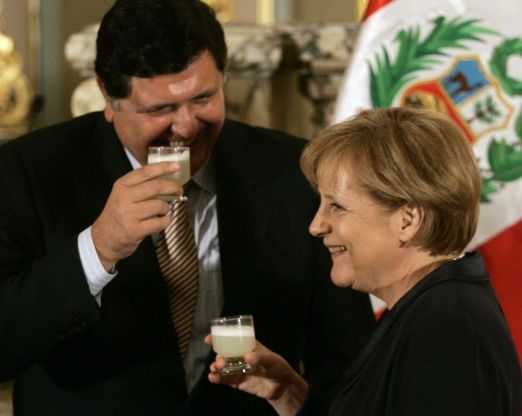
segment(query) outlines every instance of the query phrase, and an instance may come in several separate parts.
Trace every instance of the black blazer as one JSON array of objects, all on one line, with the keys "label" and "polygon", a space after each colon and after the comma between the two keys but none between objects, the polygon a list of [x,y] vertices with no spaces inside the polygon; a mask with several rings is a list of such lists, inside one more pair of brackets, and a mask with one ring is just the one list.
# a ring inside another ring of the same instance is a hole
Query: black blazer
[{"label": "black blazer", "polygon": [[519,416],[522,409],[522,387],[520,363],[505,320],[489,280],[483,261],[479,254],[473,253],[459,260],[448,262],[424,278],[398,302],[382,320],[368,344],[346,375],[343,389],[328,411],[315,392],[309,396],[300,415],[363,416],[450,416]]},{"label": "black blazer", "polygon": [[[147,237],[132,256],[117,263],[118,275],[103,291],[101,309],[90,295],[78,254],[77,234],[92,223],[101,211],[115,180],[130,170],[131,166],[111,125],[105,122],[102,113],[93,113],[27,135],[0,147],[0,381],[14,379],[14,407],[16,415],[103,415],[244,414],[247,408],[250,415],[274,414],[265,401],[224,386],[210,385],[205,372],[189,396],[184,388],[184,374],[169,313],[165,289],[151,239]],[[296,365],[304,364],[307,378],[326,394],[334,394],[336,381],[364,344],[373,328],[373,319],[367,296],[349,290],[336,288],[329,280],[330,265],[327,253],[318,240],[308,236],[307,228],[316,207],[316,199],[298,168],[298,158],[305,142],[285,134],[227,121],[214,149],[216,173],[218,222],[224,293],[223,314],[252,313],[255,317],[257,338]]]}]

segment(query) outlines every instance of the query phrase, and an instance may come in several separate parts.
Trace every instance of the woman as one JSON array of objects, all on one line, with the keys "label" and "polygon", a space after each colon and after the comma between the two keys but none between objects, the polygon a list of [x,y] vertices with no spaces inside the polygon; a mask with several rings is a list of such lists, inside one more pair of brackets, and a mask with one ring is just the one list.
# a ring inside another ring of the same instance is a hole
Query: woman
[{"label": "woman", "polygon": [[322,239],[332,258],[331,279],[337,285],[370,293],[383,300],[389,309],[362,354],[345,375],[341,392],[331,404],[326,403],[285,360],[258,343],[254,352],[246,353],[245,360],[258,368],[254,374],[239,376],[220,376],[217,370],[223,366],[223,358],[218,356],[210,368],[209,380],[214,383],[223,383],[267,399],[277,412],[282,415],[445,415],[519,415],[521,404],[521,374],[519,361],[504,318],[479,253],[463,253],[474,234],[478,220],[481,178],[471,147],[454,123],[441,114],[424,110],[395,108],[364,111],[352,119],[329,128],[306,148],[300,163],[307,178],[320,194],[320,206],[310,226],[310,233]]}]

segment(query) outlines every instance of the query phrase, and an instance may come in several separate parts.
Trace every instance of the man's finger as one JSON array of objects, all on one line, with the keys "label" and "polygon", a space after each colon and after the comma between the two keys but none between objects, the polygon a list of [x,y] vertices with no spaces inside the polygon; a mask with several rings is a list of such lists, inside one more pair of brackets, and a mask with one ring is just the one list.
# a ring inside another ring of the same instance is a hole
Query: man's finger
[{"label": "man's finger", "polygon": [[180,170],[180,165],[176,162],[157,162],[159,163],[148,164],[141,167],[132,171],[120,178],[121,184],[130,187],[150,180],[165,175],[174,173]]}]

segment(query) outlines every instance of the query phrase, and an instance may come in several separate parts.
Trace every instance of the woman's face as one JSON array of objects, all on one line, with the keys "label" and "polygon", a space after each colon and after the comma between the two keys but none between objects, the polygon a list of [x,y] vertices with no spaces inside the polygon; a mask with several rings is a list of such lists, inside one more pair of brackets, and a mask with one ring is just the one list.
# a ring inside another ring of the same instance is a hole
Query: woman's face
[{"label": "woman's face", "polygon": [[357,290],[373,293],[390,283],[387,278],[393,270],[399,266],[400,258],[399,251],[402,220],[401,208],[391,212],[377,202],[357,185],[356,177],[348,170],[339,173],[339,170],[326,168],[319,174],[318,189],[321,199],[320,206],[309,228],[310,233],[323,239],[324,244],[330,252],[333,264],[331,272],[332,281],[338,286],[350,286]]}]

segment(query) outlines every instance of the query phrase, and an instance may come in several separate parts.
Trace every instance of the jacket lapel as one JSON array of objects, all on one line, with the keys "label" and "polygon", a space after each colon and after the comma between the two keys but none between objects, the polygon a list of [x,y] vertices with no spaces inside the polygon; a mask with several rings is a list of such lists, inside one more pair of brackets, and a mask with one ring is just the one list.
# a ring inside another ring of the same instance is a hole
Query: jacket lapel
[{"label": "jacket lapel", "polygon": [[215,159],[218,221],[221,262],[225,300],[225,311],[230,304],[227,293],[233,293],[239,289],[248,291],[255,290],[255,286],[246,287],[245,283],[252,280],[242,278],[258,259],[259,246],[264,239],[266,231],[266,194],[263,189],[266,182],[266,166],[269,162],[268,157],[263,159],[262,149],[256,146],[256,141],[247,136],[242,130],[242,126],[232,122],[227,121],[216,143],[213,155]]}]

